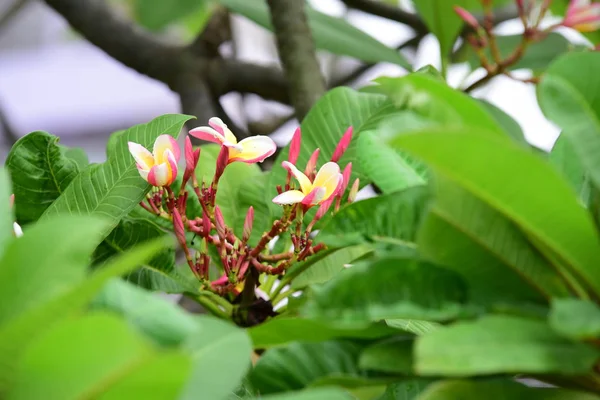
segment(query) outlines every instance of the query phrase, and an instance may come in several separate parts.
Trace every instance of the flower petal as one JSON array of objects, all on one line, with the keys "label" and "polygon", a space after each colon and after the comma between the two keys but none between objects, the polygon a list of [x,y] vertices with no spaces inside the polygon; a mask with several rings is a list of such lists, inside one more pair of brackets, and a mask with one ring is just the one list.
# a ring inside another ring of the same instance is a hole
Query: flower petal
[{"label": "flower petal", "polygon": [[141,145],[137,143],[132,142],[128,142],[128,147],[130,152],[134,158],[138,166],[138,169],[149,170],[155,164],[153,155],[146,148]]},{"label": "flower petal", "polygon": [[291,190],[282,193],[274,198],[272,201],[277,204],[284,205],[299,203],[305,198],[305,194],[300,191],[296,190]]},{"label": "flower petal", "polygon": [[[331,178],[337,176],[340,172],[340,168],[338,164],[333,162],[328,162],[321,167],[316,176],[313,182],[313,186],[325,186],[325,183],[331,180]],[[336,183],[337,185],[337,180]]]},{"label": "flower petal", "polygon": [[235,144],[237,143],[237,139],[235,136],[227,126],[220,118],[216,117],[209,118],[209,125],[223,136],[225,140],[231,143]]},{"label": "flower petal", "polygon": [[168,163],[162,163],[151,168],[151,170],[149,171],[147,179],[150,184],[154,186],[160,187],[164,186],[168,184],[171,173],[169,168]]},{"label": "flower petal", "polygon": [[282,162],[282,166],[292,174],[300,184],[302,192],[308,195],[312,188],[312,184],[307,176],[295,167],[294,165],[287,161]]},{"label": "flower petal", "polygon": [[326,191],[324,187],[316,187],[303,199],[302,204],[306,206],[309,206],[318,204],[325,199],[324,197],[326,193]]},{"label": "flower petal", "polygon": [[175,179],[176,179],[178,171],[177,160],[176,160],[174,155],[170,150],[166,150],[166,154],[167,162],[169,169],[169,176],[167,185],[168,185],[172,184]]},{"label": "flower petal", "polygon": [[230,162],[239,161],[250,163],[262,162],[276,151],[276,145],[272,139],[266,136],[253,136],[242,140],[237,144],[241,147],[241,151],[234,147],[230,147],[230,153],[229,158]]},{"label": "flower petal", "polygon": [[223,144],[226,140],[224,136],[212,128],[204,126],[202,127],[195,128],[189,131],[190,135],[199,139],[214,143]]},{"label": "flower petal", "polygon": [[174,156],[177,163],[180,158],[180,151],[179,146],[176,139],[169,135],[165,134],[159,136],[155,141],[153,149],[153,153],[155,160],[155,164],[161,164],[167,162],[166,154],[166,150],[170,150]]}]

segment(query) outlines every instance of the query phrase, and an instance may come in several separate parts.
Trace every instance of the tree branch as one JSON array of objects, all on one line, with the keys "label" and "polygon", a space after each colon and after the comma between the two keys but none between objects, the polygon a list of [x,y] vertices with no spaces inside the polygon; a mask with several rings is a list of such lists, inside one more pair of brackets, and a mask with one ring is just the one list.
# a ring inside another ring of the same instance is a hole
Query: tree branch
[{"label": "tree branch", "polygon": [[383,2],[370,0],[342,0],[347,7],[359,10],[367,13],[398,22],[409,26],[414,29],[417,34],[426,34],[428,29],[424,22],[415,14],[404,11],[398,7]]},{"label": "tree branch", "polygon": [[315,47],[305,12],[305,1],[291,0],[267,0],[269,7],[280,59],[289,82],[289,90],[292,104],[299,122],[303,119],[317,99],[325,93],[325,84],[315,52]]}]

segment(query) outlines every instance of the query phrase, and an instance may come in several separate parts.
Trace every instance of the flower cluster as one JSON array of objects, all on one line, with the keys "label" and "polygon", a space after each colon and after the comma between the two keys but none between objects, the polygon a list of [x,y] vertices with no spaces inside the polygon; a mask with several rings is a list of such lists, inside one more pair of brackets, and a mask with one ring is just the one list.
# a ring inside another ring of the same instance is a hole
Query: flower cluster
[{"label": "flower cluster", "polygon": [[[234,162],[254,163],[261,162],[276,152],[276,144],[267,136],[255,136],[239,141],[226,125],[218,118],[211,118],[208,126],[192,129],[188,134],[199,139],[221,145],[212,181],[199,184],[195,172],[200,158],[201,148],[194,149],[190,139],[186,137],[184,152],[185,166],[179,190],[174,190],[181,153],[175,139],[167,134],[157,137],[151,152],[140,144],[129,142],[129,148],[141,177],[154,187],[141,206],[158,217],[170,220],[179,243],[184,251],[189,267],[205,288],[219,294],[233,293],[237,294],[251,271],[276,275],[284,274],[289,267],[324,249],[323,244],[315,244],[311,234],[315,224],[329,212],[339,210],[351,176],[352,164],[348,163],[342,172],[338,162],[347,149],[352,139],[352,128],[348,129],[338,144],[330,160],[317,169],[320,150],[316,148],[302,173],[296,166],[300,154],[301,132],[298,127],[290,145],[288,159],[281,164],[287,172],[285,186],[277,185],[278,195],[273,198],[273,202],[283,206],[282,216],[271,223],[271,228],[262,234],[255,245],[250,244],[254,218],[254,207],[249,207],[240,237],[228,226],[216,201],[219,181],[228,165]],[[221,278],[209,281],[209,269],[211,265],[209,250],[211,246],[215,248],[222,265]],[[292,247],[274,255],[268,247],[273,239],[282,237],[284,233],[289,233]],[[189,216],[188,206],[190,187],[202,210],[201,215]],[[191,248],[186,233],[191,233],[202,239],[198,250]],[[348,202],[353,202],[360,184],[357,178],[353,184],[348,195]],[[319,207],[311,221],[304,221],[308,211],[313,207]],[[292,181],[292,177],[298,182],[297,187]]]}]

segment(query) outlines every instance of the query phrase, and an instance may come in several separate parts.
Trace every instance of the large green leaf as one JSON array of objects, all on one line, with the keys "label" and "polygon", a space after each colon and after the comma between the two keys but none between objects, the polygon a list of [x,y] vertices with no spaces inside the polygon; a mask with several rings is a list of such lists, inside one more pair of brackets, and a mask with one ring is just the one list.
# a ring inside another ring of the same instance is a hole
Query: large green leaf
[{"label": "large green leaf", "polygon": [[577,299],[553,299],[551,311],[549,317],[549,324],[556,332],[568,338],[578,340],[595,339],[600,337],[600,308],[597,304],[590,301]]},{"label": "large green leaf", "polygon": [[498,107],[487,101],[482,99],[478,99],[479,102],[487,111],[500,125],[504,130],[511,138],[517,142],[528,146],[528,143],[524,135],[524,133],[518,122],[514,120],[511,116]]},{"label": "large green leaf", "polygon": [[358,367],[357,362],[362,346],[356,343],[348,341],[328,341],[317,343],[293,343],[285,347],[270,349],[261,357],[250,374],[251,385],[262,394],[267,394],[293,390],[298,390],[308,386],[316,381],[327,377],[343,375],[355,377],[361,377],[365,376]]},{"label": "large green leaf", "polygon": [[454,130],[446,129],[442,131],[433,130],[426,132],[399,135],[394,144],[421,158],[439,172],[512,220],[531,238],[535,240],[535,246],[548,257],[552,256],[552,261],[569,284],[581,293],[590,288],[600,294],[600,271],[596,266],[597,256],[600,252],[600,242],[591,217],[579,203],[572,189],[548,163],[530,150],[506,140],[501,140],[466,129]]},{"label": "large green leaf", "polygon": [[269,172],[264,172],[259,175],[253,176],[253,179],[240,183],[237,190],[237,207],[239,211],[235,223],[234,228],[236,232],[243,232],[243,228],[247,210],[251,205],[254,210],[254,216],[253,227],[250,239],[249,244],[253,246],[257,244],[264,232],[270,229],[272,221],[271,209],[265,198],[264,194],[269,183]]},{"label": "large green leaf", "polygon": [[[529,69],[535,71],[545,70],[553,61],[574,47],[565,37],[557,33],[551,33],[541,41],[529,45],[522,58],[516,63],[508,68],[509,70],[524,69]],[[496,40],[502,59],[506,59],[515,51],[522,41],[522,34],[516,35],[496,36]],[[482,66],[477,55],[469,45],[468,61],[473,70]],[[491,54],[488,47],[485,51],[488,60],[492,60]]]},{"label": "large green leaf", "polygon": [[102,287],[107,280],[113,277],[128,273],[142,262],[149,259],[168,243],[162,238],[160,239],[145,243],[117,257],[104,267],[95,271],[81,284],[73,286],[63,294],[20,315],[7,324],[0,326],[0,395],[6,390],[10,383],[14,372],[14,363],[19,360],[21,353],[26,349],[28,344],[36,339],[43,332],[66,317],[79,312],[94,296]]},{"label": "large green leaf", "polygon": [[[509,136],[495,117],[488,110],[484,105],[467,95],[450,87],[446,83],[422,73],[414,73],[398,78],[381,77],[375,80],[377,90],[387,95],[398,108],[409,110],[426,120],[428,124],[436,123],[448,127],[468,126],[481,129],[480,134],[501,137]],[[396,127],[396,133],[408,131],[402,126]],[[411,130],[419,129],[418,125],[411,124]]]},{"label": "large green leaf", "polygon": [[316,342],[339,338],[355,338],[374,339],[392,335],[398,331],[380,323],[374,324],[357,324],[357,326],[352,328],[346,328],[338,326],[336,324],[325,321],[314,320],[302,318],[294,318],[278,317],[249,329],[248,332],[253,342],[255,348],[265,348],[283,345],[293,341]]},{"label": "large green leaf", "polygon": [[10,173],[15,197],[15,206],[17,221],[23,225],[37,220],[44,212],[65,190],[79,172],[79,165],[64,154],[58,144],[59,138],[43,131],[35,131],[21,138],[14,144],[6,160],[6,167]]},{"label": "large green leaf", "polygon": [[548,68],[537,90],[539,104],[546,117],[563,129],[562,135],[570,142],[573,150],[579,157],[582,164],[587,171],[595,187],[600,189],[600,162],[597,155],[600,150],[600,98],[596,95],[600,89],[600,77],[597,73],[600,63],[600,53],[594,52],[568,54],[560,58]]},{"label": "large green leaf", "polygon": [[10,204],[8,200],[12,192],[11,188],[11,184],[8,172],[5,168],[0,168],[0,199],[6,199],[0,205],[0,257],[11,242],[14,236],[13,225],[13,215]]},{"label": "large green leaf", "polygon": [[537,400],[600,400],[598,396],[588,393],[565,389],[528,387],[512,380],[502,379],[494,380],[466,381],[443,381],[431,384],[417,400],[480,400],[485,393],[485,400],[514,400],[518,399]]},{"label": "large green leaf", "polygon": [[418,229],[429,199],[429,189],[424,186],[416,186],[399,192],[376,197],[354,203],[341,209],[321,230],[316,239],[329,246],[340,247],[374,241],[389,243],[403,246],[414,247]]},{"label": "large green leaf", "polygon": [[385,321],[388,326],[408,332],[420,336],[428,333],[436,329],[442,325],[438,323],[423,320],[407,319],[388,319]]},{"label": "large green leaf", "polygon": [[[306,12],[310,28],[317,48],[328,51],[334,54],[350,56],[366,62],[376,63],[381,62],[388,62],[396,64],[410,70],[411,66],[401,54],[396,50],[388,47],[359,29],[353,26],[343,19],[330,16],[307,7]],[[261,26],[272,31],[272,27],[269,10],[264,0],[217,0],[233,11],[246,17]]]},{"label": "large green leaf", "polygon": [[321,400],[325,399],[330,400],[351,400],[355,398],[341,389],[329,388],[318,388],[316,389],[310,389],[285,393],[271,395],[260,397],[265,400]]},{"label": "large green leaf", "polygon": [[117,225],[119,221],[143,200],[145,195],[150,189],[150,185],[141,178],[136,168],[136,164],[128,149],[127,142],[131,141],[142,145],[147,148],[152,148],[155,139],[162,134],[168,134],[177,137],[186,121],[193,117],[182,115],[164,115],[153,120],[147,124],[137,125],[127,130],[120,136],[112,157],[102,164],[90,167],[80,173],[60,196],[47,209],[41,217],[46,218],[59,214],[79,214],[104,216],[110,223],[105,232],[105,236]]},{"label": "large green leaf", "polygon": [[572,186],[575,191],[579,193],[580,201],[585,205],[589,204],[590,198],[590,192],[591,186],[585,170],[580,159],[574,149],[572,144],[565,135],[561,134],[553,146],[549,156],[549,161],[561,172],[563,176]]},{"label": "large green leaf", "polygon": [[[219,181],[217,194],[216,203],[220,208],[226,223],[230,226],[236,226],[233,224],[245,218],[247,209],[242,209],[238,201],[238,194],[241,189],[242,184],[255,181],[259,186],[261,183],[261,171],[257,164],[248,164],[240,162],[236,162],[228,165]],[[209,187],[213,179],[216,167],[216,163],[221,147],[217,145],[207,145],[201,147],[201,153],[196,173],[199,182],[206,182]],[[240,230],[235,233],[241,238],[242,231]],[[242,228],[243,224],[238,228]]]},{"label": "large green leaf", "polygon": [[487,316],[473,322],[459,322],[417,338],[414,350],[416,372],[422,375],[468,376],[477,375],[487,375],[503,373],[535,373],[544,374],[559,373],[565,375],[589,373],[600,354],[600,350],[583,343],[572,342],[554,333],[544,321],[506,316]]},{"label": "large green leaf", "polygon": [[[353,171],[351,181],[359,177],[363,186],[369,183],[368,177],[363,174],[356,162],[357,152],[357,138],[364,134],[372,134],[382,120],[394,113],[396,109],[383,95],[362,93],[345,87],[340,87],[332,90],[321,97],[302,122],[302,140],[300,153],[297,164],[299,169],[303,170],[312,153],[316,148],[320,148],[319,167],[329,160],[343,134],[349,127],[353,127],[353,139],[348,149],[339,162],[343,169],[348,162],[353,162]],[[280,154],[270,175],[269,184],[265,191],[266,201],[271,205],[273,198],[277,195],[276,186],[285,184],[286,172],[280,165],[288,156],[288,145]],[[279,210],[280,206],[273,209]]]},{"label": "large green leaf", "polygon": [[364,349],[359,358],[359,366],[363,369],[383,372],[397,374],[409,375],[413,374],[413,367],[412,352],[413,342],[412,337],[408,336],[398,336],[386,339],[372,344]]},{"label": "large green leaf", "polygon": [[11,243],[6,249],[0,261],[0,326],[26,311],[63,293],[84,279],[90,256],[102,238],[102,233],[107,225],[106,221],[96,218],[80,216],[53,218],[36,224],[26,231],[25,235]]},{"label": "large green leaf", "polygon": [[424,256],[461,274],[469,286],[471,299],[475,302],[487,304],[506,301],[541,301],[552,296],[568,296],[570,291],[559,275],[554,269],[529,242],[527,238],[513,222],[461,187],[440,176],[437,180],[435,201],[424,219],[417,243],[420,251]]},{"label": "large green leaf", "polygon": [[66,400],[88,398],[122,399],[132,395],[156,400],[176,397],[189,374],[190,366],[189,356],[181,352],[159,352],[154,349],[121,320],[109,314],[98,313],[63,322],[44,335],[26,350],[22,360],[17,367],[15,383],[7,398],[13,400],[42,398],[50,400]]},{"label": "large green leaf", "polygon": [[365,262],[355,265],[339,274],[332,280],[320,286],[312,286],[312,292],[302,310],[305,316],[343,323],[351,323],[399,318],[441,321],[453,319],[475,311],[466,305],[467,299],[466,286],[460,277],[453,272],[418,260],[399,258],[385,258],[371,263]]},{"label": "large green leaf", "polygon": [[385,393],[380,397],[375,400],[414,400],[419,398],[418,396],[430,385],[432,381],[428,379],[411,379],[389,385],[386,389]]}]

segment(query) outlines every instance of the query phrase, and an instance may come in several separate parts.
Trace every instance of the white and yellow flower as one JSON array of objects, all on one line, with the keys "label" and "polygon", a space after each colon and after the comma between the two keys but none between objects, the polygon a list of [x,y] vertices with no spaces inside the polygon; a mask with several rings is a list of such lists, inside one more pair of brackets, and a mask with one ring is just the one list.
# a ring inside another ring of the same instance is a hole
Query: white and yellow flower
[{"label": "white and yellow flower", "polygon": [[209,126],[205,126],[192,129],[189,134],[199,139],[219,144],[225,146],[229,149],[229,158],[228,163],[239,161],[247,163],[252,163],[261,162],[276,152],[276,145],[272,139],[267,136],[254,136],[246,138],[238,142],[236,137],[222,120],[216,117],[209,119]]},{"label": "white and yellow flower", "polygon": [[154,144],[152,153],[143,146],[137,143],[129,142],[128,144],[130,152],[136,161],[138,171],[143,179],[152,185],[158,187],[169,186],[176,179],[178,170],[177,163],[179,162],[180,152],[177,142],[172,136],[164,134],[158,137]]},{"label": "white and yellow flower", "polygon": [[285,160],[281,165],[292,174],[300,184],[300,190],[290,190],[282,193],[273,199],[274,203],[282,205],[301,203],[307,206],[319,204],[329,199],[333,196],[337,195],[343,180],[343,176],[337,163],[333,162],[329,162],[323,165],[317,173],[313,182],[303,173],[297,169],[294,165]]},{"label": "white and yellow flower", "polygon": [[600,2],[592,2],[589,0],[571,0],[569,4],[565,18],[562,25],[576,30],[580,32],[592,32],[600,29]]}]

